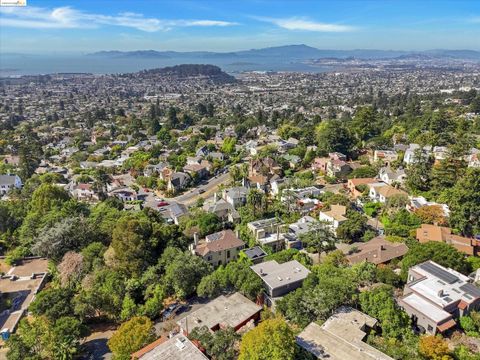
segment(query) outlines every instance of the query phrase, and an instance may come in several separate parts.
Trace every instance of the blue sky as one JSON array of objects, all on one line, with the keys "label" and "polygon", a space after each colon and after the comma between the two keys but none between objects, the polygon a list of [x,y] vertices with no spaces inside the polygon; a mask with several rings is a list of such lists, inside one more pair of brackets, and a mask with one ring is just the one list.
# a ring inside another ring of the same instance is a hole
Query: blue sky
[{"label": "blue sky", "polygon": [[177,1],[115,0],[85,0],[71,1],[27,0],[27,7],[12,8],[0,7],[0,52],[38,53],[67,52],[74,51],[87,52],[101,50],[130,50],[145,49],[186,51],[195,50],[227,51],[302,43],[324,49],[392,49],[415,50],[442,48],[480,50],[480,1],[377,0],[371,1],[353,0],[321,1],[227,0]]}]

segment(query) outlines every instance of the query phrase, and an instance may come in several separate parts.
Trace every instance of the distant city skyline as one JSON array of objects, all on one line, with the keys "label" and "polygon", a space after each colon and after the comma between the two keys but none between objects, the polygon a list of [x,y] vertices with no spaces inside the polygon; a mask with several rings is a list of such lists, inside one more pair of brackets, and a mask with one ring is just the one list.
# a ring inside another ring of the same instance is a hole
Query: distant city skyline
[{"label": "distant city skyline", "polygon": [[221,52],[295,44],[305,44],[322,49],[371,49],[394,50],[461,49],[480,50],[480,2],[476,1],[296,1],[177,1],[100,1],[74,1],[28,0],[26,7],[0,7],[0,51],[20,53],[87,52],[105,50],[120,50],[125,51],[149,49],[157,50],[192,51],[204,50]]}]

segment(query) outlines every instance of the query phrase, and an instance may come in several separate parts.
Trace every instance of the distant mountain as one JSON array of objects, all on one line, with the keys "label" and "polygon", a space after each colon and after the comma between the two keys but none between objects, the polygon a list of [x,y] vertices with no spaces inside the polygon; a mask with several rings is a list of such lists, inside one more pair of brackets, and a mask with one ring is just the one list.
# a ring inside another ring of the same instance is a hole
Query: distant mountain
[{"label": "distant mountain", "polygon": [[88,56],[114,58],[127,58],[150,59],[154,58],[165,59],[212,59],[236,61],[251,61],[254,59],[259,61],[271,59],[280,60],[287,62],[302,60],[325,58],[334,58],[343,59],[347,58],[368,59],[387,59],[401,57],[406,57],[411,58],[416,56],[418,59],[435,58],[468,59],[475,60],[480,60],[480,52],[472,50],[447,50],[441,49],[422,51],[405,51],[368,49],[338,50],[319,49],[302,44],[244,50],[232,52],[217,52],[201,51],[185,52],[146,50],[128,51],[102,51],[86,55]]},{"label": "distant mountain", "polygon": [[232,83],[236,82],[236,78],[221,70],[218,66],[201,64],[182,64],[169,67],[159,68],[140,71],[137,75],[141,77],[164,76],[183,78],[200,77],[207,78],[214,83],[219,84]]}]

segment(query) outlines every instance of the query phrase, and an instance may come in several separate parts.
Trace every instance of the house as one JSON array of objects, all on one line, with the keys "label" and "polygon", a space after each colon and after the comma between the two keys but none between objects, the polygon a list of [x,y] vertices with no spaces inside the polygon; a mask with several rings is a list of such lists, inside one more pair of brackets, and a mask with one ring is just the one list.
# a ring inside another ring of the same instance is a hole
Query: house
[{"label": "house", "polygon": [[283,156],[283,160],[284,158],[288,163],[290,168],[294,169],[300,164],[301,160],[300,156],[287,154]]},{"label": "house", "polygon": [[245,247],[245,243],[241,240],[238,237],[232,230],[224,230],[219,232],[208,235],[203,241],[198,241],[198,235],[194,233],[194,242],[190,247],[191,252],[195,255],[202,257],[206,261],[215,266],[223,265],[237,258],[239,253]]},{"label": "house", "polygon": [[420,208],[434,206],[439,208],[445,218],[449,218],[450,212],[449,208],[447,204],[442,204],[434,202],[428,201],[423,197],[421,196],[416,197],[410,196],[409,199],[410,202],[406,205],[407,210],[411,212],[414,212]]},{"label": "house", "polygon": [[412,164],[417,161],[416,156],[416,152],[420,150],[421,150],[422,154],[426,156],[430,156],[432,152],[432,147],[430,146],[425,146],[422,148],[417,144],[410,144],[408,148],[405,151],[403,161],[408,165]]},{"label": "house", "polygon": [[134,360],[182,360],[186,359],[191,360],[209,360],[184,334],[178,334],[170,338],[168,338],[163,336],[134,353],[132,354],[131,359]]},{"label": "house", "polygon": [[444,333],[456,326],[456,320],[458,317],[468,315],[470,311],[480,309],[480,289],[471,283],[471,279],[452,269],[446,268],[432,261],[427,261],[409,269],[407,281],[404,290],[403,297],[399,300],[399,304],[407,313],[412,319],[413,324],[422,332],[431,334]]},{"label": "house", "polygon": [[427,224],[422,224],[420,228],[418,228],[416,232],[416,236],[417,240],[421,243],[425,243],[431,241],[444,242],[454,247],[459,251],[464,253],[468,255],[472,255],[476,256],[480,254],[480,240],[474,238],[470,238],[452,234],[452,230],[451,228]]},{"label": "house", "polygon": [[216,192],[213,199],[204,203],[203,208],[206,212],[215,214],[218,217],[225,222],[237,223],[236,222],[240,221],[240,216],[235,207],[225,200],[221,198],[222,199],[217,198]]},{"label": "house", "polygon": [[378,182],[378,180],[373,178],[356,178],[352,179],[349,179],[347,183],[347,187],[352,197],[356,198],[361,196],[364,194],[359,190],[358,186],[364,185],[368,185],[373,184]]},{"label": "house", "polygon": [[222,196],[225,201],[231,205],[236,209],[240,207],[245,205],[247,200],[248,189],[245,187],[241,186],[239,187],[235,187],[227,189],[224,190]]},{"label": "house", "polygon": [[387,263],[396,258],[402,257],[408,252],[408,247],[403,243],[395,243],[388,241],[382,236],[378,236],[365,243],[355,243],[354,246],[356,251],[346,256],[346,258],[351,265],[366,261],[377,265]]},{"label": "house", "polygon": [[185,205],[184,205],[180,203],[173,202],[175,203],[170,203],[170,204],[159,209],[158,209],[164,219],[166,219],[168,223],[169,222],[178,225],[181,217],[189,213]]},{"label": "house", "polygon": [[325,221],[330,228],[335,232],[338,227],[343,223],[348,220],[345,216],[346,214],[346,207],[342,205],[331,205],[331,210],[327,211],[320,211],[319,216],[319,221]]},{"label": "house", "polygon": [[11,190],[15,188],[17,189],[21,189],[23,185],[21,180],[19,176],[17,175],[0,175],[0,195],[3,195],[7,193]]},{"label": "house", "polygon": [[134,201],[138,200],[136,191],[127,187],[123,188],[122,188],[111,191],[108,195],[116,197],[119,199],[124,202],[129,201]]},{"label": "house", "polygon": [[202,146],[196,151],[195,156],[204,158],[205,157],[209,155],[210,151],[209,151],[207,146]]},{"label": "house", "polygon": [[18,324],[22,317],[27,314],[29,306],[36,296],[38,292],[42,290],[47,280],[48,260],[41,258],[30,258],[21,260],[4,275],[0,277],[0,295],[3,299],[3,304],[11,306],[7,308],[2,307],[2,311],[0,314],[0,327],[3,338],[15,332]]},{"label": "house", "polygon": [[256,323],[260,318],[260,314],[262,307],[254,303],[238,292],[228,296],[222,295],[204,305],[204,306],[186,316],[177,322],[180,327],[183,334],[188,335],[194,328],[206,326],[212,332],[230,327],[237,331],[246,325],[251,322]]},{"label": "house", "polygon": [[371,200],[376,202],[385,203],[390,199],[397,196],[402,196],[406,197],[409,195],[405,191],[398,189],[384,183],[369,184],[370,191],[369,189],[369,196]]},{"label": "house", "polygon": [[332,160],[327,163],[327,167],[326,172],[328,176],[333,177],[340,177],[345,176],[352,171],[352,168],[350,164],[343,160]]},{"label": "house", "polygon": [[296,200],[302,200],[318,196],[324,192],[324,191],[314,186],[310,186],[308,187],[297,189],[283,189],[282,192],[281,202]]},{"label": "house", "polygon": [[10,165],[17,166],[20,164],[20,158],[18,155],[14,155],[8,154],[9,155],[5,155],[2,159],[3,163],[6,164]]},{"label": "house", "polygon": [[74,186],[71,192],[73,197],[77,198],[78,200],[85,201],[96,201],[100,200],[98,195],[95,191],[92,186],[92,184],[86,183],[79,183],[81,184],[74,185]]},{"label": "house", "polygon": [[312,225],[316,223],[316,219],[310,216],[304,216],[296,222],[289,225],[287,232],[285,235],[286,243],[286,248],[291,248],[302,249],[302,244],[300,238],[301,235],[310,232]]},{"label": "house", "polygon": [[311,272],[296,260],[292,260],[281,264],[274,260],[273,260],[250,266],[250,268],[260,277],[264,284],[267,303],[270,306],[274,305],[276,300],[290,292],[302,286],[303,282]]},{"label": "house", "polygon": [[254,238],[259,244],[263,246],[267,246],[271,247],[274,252],[283,249],[285,245],[285,240],[283,230],[284,225],[281,221],[276,218],[270,218],[268,219],[264,219],[251,222],[247,224],[247,227],[252,234]]},{"label": "house", "polygon": [[167,186],[167,190],[172,192],[174,193],[182,190],[186,187],[187,187],[191,180],[191,176],[186,173],[182,172],[174,172],[176,173],[172,173],[168,180]]},{"label": "house", "polygon": [[371,330],[376,328],[378,320],[350,307],[341,307],[335,311],[335,313],[321,325],[314,322],[310,323],[296,338],[296,343],[301,347],[319,359],[338,360],[393,360],[393,359],[365,342],[366,337],[370,334]]},{"label": "house", "polygon": [[203,161],[199,164],[196,163],[192,164],[188,164],[183,167],[183,171],[191,176],[192,178],[196,176],[199,179],[203,179],[207,177],[208,177],[209,173],[210,163],[207,161]]},{"label": "house", "polygon": [[374,156],[373,158],[374,162],[380,161],[386,166],[390,165],[390,164],[398,159],[398,153],[394,150],[375,150],[374,152]]},{"label": "house", "polygon": [[254,246],[254,247],[246,249],[243,250],[243,252],[248,259],[252,261],[253,264],[257,264],[262,262],[263,260],[267,255],[267,253],[259,246]]},{"label": "house", "polygon": [[400,168],[396,170],[394,170],[389,167],[382,167],[379,171],[379,172],[378,176],[380,180],[389,185],[398,184],[403,184],[405,181],[407,177],[405,170]]}]

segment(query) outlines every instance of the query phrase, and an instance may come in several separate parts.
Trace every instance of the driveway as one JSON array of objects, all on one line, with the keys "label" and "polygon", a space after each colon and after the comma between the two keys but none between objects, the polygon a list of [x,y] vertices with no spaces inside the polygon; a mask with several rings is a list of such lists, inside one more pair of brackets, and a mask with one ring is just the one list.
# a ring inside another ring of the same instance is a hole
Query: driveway
[{"label": "driveway", "polygon": [[82,346],[82,354],[80,359],[85,360],[108,360],[112,359],[112,354],[109,349],[107,343],[109,338],[113,335],[114,331],[112,328],[112,330],[100,331],[91,333],[85,340]]}]

